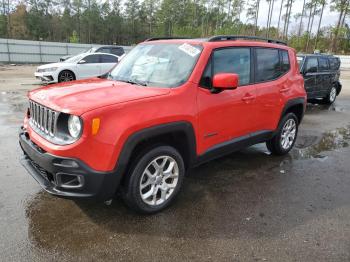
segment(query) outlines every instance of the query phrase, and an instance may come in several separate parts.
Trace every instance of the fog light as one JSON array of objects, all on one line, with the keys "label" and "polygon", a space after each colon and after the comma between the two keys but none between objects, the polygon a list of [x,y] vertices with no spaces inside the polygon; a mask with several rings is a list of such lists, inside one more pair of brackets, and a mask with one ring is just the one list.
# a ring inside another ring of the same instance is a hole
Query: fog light
[{"label": "fog light", "polygon": [[81,175],[69,174],[61,173],[57,173],[56,176],[56,180],[57,186],[64,188],[79,188],[83,187],[84,183],[84,177]]}]

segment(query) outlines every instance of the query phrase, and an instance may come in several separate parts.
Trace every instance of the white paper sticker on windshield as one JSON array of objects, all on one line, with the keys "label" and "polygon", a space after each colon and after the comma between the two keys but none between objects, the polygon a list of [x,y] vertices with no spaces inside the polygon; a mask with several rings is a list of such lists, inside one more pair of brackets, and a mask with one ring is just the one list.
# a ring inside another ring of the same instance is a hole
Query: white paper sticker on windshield
[{"label": "white paper sticker on windshield", "polygon": [[200,50],[199,50],[191,45],[186,43],[183,44],[178,47],[178,48],[187,54],[193,57],[194,57],[200,53]]}]

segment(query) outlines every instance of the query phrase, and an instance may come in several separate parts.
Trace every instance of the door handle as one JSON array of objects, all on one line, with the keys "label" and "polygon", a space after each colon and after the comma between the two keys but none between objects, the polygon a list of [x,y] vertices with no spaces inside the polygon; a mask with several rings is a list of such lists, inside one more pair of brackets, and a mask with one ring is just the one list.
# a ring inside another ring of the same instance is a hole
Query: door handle
[{"label": "door handle", "polygon": [[246,102],[247,102],[255,99],[255,96],[248,94],[247,94],[241,99]]},{"label": "door handle", "polygon": [[290,91],[290,88],[288,87],[284,87],[280,89],[281,94],[282,93]]}]

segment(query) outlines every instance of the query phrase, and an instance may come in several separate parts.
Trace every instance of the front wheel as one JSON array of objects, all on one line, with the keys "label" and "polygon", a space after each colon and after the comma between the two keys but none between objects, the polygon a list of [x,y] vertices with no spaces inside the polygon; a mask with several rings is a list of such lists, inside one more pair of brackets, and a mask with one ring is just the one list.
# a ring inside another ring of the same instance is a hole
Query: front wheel
[{"label": "front wheel", "polygon": [[67,82],[75,80],[75,76],[74,73],[68,70],[63,70],[65,71],[60,72],[58,76],[58,80],[59,84],[61,82]]},{"label": "front wheel", "polygon": [[328,96],[327,94],[327,98],[326,96],[324,100],[327,104],[333,104],[335,102],[337,95],[337,90],[335,86],[333,86],[330,90]]},{"label": "front wheel", "polygon": [[180,190],[185,172],[184,161],[178,151],[172,147],[168,146],[159,146],[149,151],[142,153],[135,160],[129,173],[125,184],[122,189],[122,196],[127,205],[139,213],[144,213],[148,214],[157,212],[167,207],[174,199]]},{"label": "front wheel", "polygon": [[280,122],[276,135],[273,138],[266,142],[267,147],[270,152],[275,155],[285,155],[291,150],[295,143],[297,137],[298,129],[298,120],[295,114],[293,113],[289,113],[284,116]]}]

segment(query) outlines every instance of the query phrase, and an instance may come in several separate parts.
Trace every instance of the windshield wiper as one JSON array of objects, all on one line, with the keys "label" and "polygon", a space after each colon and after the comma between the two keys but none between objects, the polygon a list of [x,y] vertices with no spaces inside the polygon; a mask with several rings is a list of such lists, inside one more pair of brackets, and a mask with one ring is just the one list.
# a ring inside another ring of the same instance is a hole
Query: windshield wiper
[{"label": "windshield wiper", "polygon": [[118,81],[123,82],[135,85],[146,86],[147,86],[147,83],[135,80],[122,80],[118,79],[115,81]]},{"label": "windshield wiper", "polygon": [[126,83],[139,85],[142,86],[147,86],[147,83],[135,80],[129,80],[125,81]]}]

